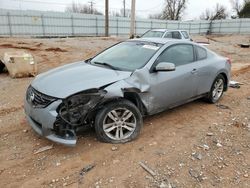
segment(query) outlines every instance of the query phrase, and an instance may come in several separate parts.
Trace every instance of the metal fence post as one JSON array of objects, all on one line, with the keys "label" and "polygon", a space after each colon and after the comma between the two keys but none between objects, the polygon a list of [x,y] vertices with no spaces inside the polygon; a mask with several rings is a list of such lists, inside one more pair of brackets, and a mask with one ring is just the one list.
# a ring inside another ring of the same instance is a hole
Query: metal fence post
[{"label": "metal fence post", "polygon": [[117,17],[116,24],[116,35],[119,36],[119,19]]},{"label": "metal fence post", "polygon": [[219,29],[219,33],[221,33],[221,29],[222,21],[221,19]]},{"label": "metal fence post", "polygon": [[213,33],[212,29],[213,31],[213,23],[212,19],[209,23],[209,34],[212,34]]},{"label": "metal fence post", "polygon": [[135,34],[134,38],[137,34],[137,30],[136,32],[137,28],[137,21],[135,19],[135,31],[134,36]]},{"label": "metal fence post", "polygon": [[239,34],[241,33],[242,22],[242,19],[240,19]]},{"label": "metal fence post", "polygon": [[151,20],[150,24],[151,22],[151,26],[150,26],[152,30],[153,28],[153,22]]},{"label": "metal fence post", "polygon": [[45,36],[45,30],[44,19],[44,15],[42,13],[41,17],[42,27],[43,36]]},{"label": "metal fence post", "polygon": [[71,17],[71,25],[72,35],[73,37],[75,32],[74,31],[74,19],[72,14]]},{"label": "metal fence post", "polygon": [[199,24],[199,34],[201,34],[201,21]]},{"label": "metal fence post", "polygon": [[96,36],[98,36],[98,17],[97,16],[95,20],[96,22],[95,26],[96,24]]},{"label": "metal fence post", "polygon": [[12,28],[11,24],[10,13],[8,11],[7,14],[8,23],[9,31],[9,35],[12,36]]}]

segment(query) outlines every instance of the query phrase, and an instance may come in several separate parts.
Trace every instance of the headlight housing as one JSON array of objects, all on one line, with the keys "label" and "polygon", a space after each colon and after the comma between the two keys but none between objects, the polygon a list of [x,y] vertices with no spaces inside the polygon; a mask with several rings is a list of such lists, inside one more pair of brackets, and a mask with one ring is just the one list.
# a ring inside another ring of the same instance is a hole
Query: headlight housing
[{"label": "headlight housing", "polygon": [[59,107],[58,109],[58,113],[62,120],[68,124],[73,126],[77,126],[83,124],[84,120],[85,120],[88,113],[90,111],[96,106],[105,95],[107,91],[101,90],[90,90],[82,92],[73,95],[65,99]]}]

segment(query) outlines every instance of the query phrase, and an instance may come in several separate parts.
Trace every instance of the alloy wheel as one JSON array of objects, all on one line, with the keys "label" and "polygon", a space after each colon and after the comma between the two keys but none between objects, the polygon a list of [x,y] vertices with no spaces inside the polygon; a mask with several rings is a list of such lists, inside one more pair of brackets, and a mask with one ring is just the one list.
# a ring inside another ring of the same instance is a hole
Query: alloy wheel
[{"label": "alloy wheel", "polygon": [[114,140],[122,140],[126,139],[132,135],[136,128],[136,124],[137,124],[135,115],[129,110],[125,108],[117,108],[107,113],[107,114],[104,119],[103,124],[103,129],[105,134],[110,138]]}]

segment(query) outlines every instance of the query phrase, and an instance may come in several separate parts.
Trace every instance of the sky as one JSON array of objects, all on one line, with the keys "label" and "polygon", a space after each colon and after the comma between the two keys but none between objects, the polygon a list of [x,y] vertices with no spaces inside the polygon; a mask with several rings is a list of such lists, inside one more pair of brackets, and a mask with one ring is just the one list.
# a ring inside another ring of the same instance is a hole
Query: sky
[{"label": "sky", "polygon": [[[27,10],[58,11],[64,11],[66,6],[72,3],[72,0],[59,0],[61,1],[53,0],[0,0],[0,8],[9,9]],[[212,9],[215,7],[216,3],[219,3],[227,7],[229,14],[232,14],[231,5],[230,0],[188,0],[187,8],[184,13],[183,20],[189,20],[198,19],[202,12],[204,12],[207,8]],[[136,16],[142,18],[147,18],[149,14],[153,14],[161,12],[163,8],[164,4],[164,0],[136,0]],[[123,6],[123,0],[109,0],[109,5],[110,11],[119,11]],[[104,13],[105,0],[93,0],[95,8]],[[80,3],[87,4],[92,0],[74,0],[74,2],[78,2]],[[126,0],[126,8],[130,8],[131,4],[131,0]]]}]

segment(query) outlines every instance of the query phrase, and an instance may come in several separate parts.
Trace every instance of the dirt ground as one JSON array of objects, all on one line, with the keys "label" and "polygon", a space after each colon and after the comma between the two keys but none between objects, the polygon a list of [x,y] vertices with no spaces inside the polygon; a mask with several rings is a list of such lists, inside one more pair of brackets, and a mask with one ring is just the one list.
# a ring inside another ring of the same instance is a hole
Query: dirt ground
[{"label": "dirt ground", "polygon": [[[26,89],[34,78],[11,79],[7,73],[0,74],[0,179],[1,187],[79,187],[132,187],[159,187],[163,188],[182,187],[250,187],[250,57],[250,48],[242,49],[236,44],[249,41],[250,36],[211,36],[208,47],[222,55],[230,57],[232,61],[233,79],[243,84],[240,89],[231,88],[225,94],[217,106],[209,104],[199,100],[160,114],[145,118],[143,130],[138,139],[129,143],[116,145],[101,143],[96,140],[94,131],[89,131],[80,137],[76,147],[69,147],[58,145],[38,136],[33,131],[26,122],[23,109],[23,101]],[[92,56],[98,52],[120,40],[116,38],[71,38],[49,39],[13,38],[0,38],[0,55],[7,51],[23,50],[32,53],[38,63],[38,68],[40,73],[55,67],[72,62],[82,60]],[[152,176],[140,166],[139,161],[143,163],[154,171],[156,175]],[[35,153],[40,148],[53,145],[52,149],[36,154]],[[200,36],[194,36],[195,41],[206,42],[207,38]],[[87,172],[89,165],[95,166]]]}]

